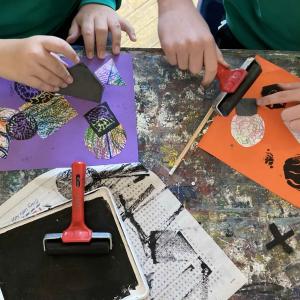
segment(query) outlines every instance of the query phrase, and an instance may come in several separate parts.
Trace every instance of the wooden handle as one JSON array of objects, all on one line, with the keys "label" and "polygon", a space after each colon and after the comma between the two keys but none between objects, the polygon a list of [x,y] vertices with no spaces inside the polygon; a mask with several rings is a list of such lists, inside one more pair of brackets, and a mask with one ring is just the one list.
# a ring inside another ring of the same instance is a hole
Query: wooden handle
[{"label": "wooden handle", "polygon": [[169,175],[173,175],[175,171],[180,164],[192,145],[194,141],[202,130],[208,121],[212,114],[213,114],[214,110],[213,106],[211,106],[207,113],[190,139],[181,153],[175,162],[173,168],[170,170]]}]

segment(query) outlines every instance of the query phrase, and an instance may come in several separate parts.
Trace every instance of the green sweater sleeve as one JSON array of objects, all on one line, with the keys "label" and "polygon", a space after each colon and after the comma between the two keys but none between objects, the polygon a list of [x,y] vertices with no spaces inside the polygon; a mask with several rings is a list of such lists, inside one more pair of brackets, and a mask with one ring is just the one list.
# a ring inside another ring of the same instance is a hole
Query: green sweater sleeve
[{"label": "green sweater sleeve", "polygon": [[88,4],[99,4],[104,5],[110,7],[115,10],[119,9],[119,8],[121,5],[121,0],[81,0],[80,6],[82,6]]}]

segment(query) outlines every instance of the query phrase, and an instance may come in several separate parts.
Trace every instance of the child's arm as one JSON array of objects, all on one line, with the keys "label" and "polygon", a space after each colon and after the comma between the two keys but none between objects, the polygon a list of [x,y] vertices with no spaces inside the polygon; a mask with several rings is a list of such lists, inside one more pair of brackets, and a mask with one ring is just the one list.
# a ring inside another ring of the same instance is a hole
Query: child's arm
[{"label": "child's arm", "polygon": [[205,68],[205,75],[201,85],[208,85],[214,79],[217,72],[217,63],[219,62],[227,66],[220,51],[216,45],[213,37],[205,21],[199,13],[191,0],[158,0],[159,14],[159,36],[162,47],[170,64],[174,65],[178,65],[181,70],[189,70],[193,73],[198,74],[204,66]]},{"label": "child's arm", "polygon": [[41,90],[52,92],[58,91],[60,87],[65,87],[72,82],[72,78],[63,63],[58,60],[52,53],[62,54],[67,57],[75,63],[79,62],[79,59],[76,53],[69,44],[65,41],[56,37],[46,36],[33,36],[33,37],[22,39],[8,39],[0,40],[0,77],[19,82]]},{"label": "child's arm", "polygon": [[[267,105],[271,105],[281,103],[296,102],[300,102],[300,83],[299,82],[295,83],[290,83],[280,84],[280,87],[285,90],[261,98],[257,100],[257,104],[263,106]],[[300,105],[296,105],[290,107],[283,110],[281,115],[284,122],[288,128],[295,132],[300,132]]]},{"label": "child's arm", "polygon": [[[104,58],[108,34],[110,31],[112,35],[112,50],[113,54],[119,54],[121,41],[121,30],[125,31],[133,42],[136,40],[134,29],[132,27],[127,21],[119,17],[114,9],[116,7],[109,5],[117,2],[114,0],[105,0],[93,1],[83,0],[82,5],[78,13],[72,23],[67,40],[70,43],[74,43],[82,34],[88,59],[89,58],[93,58],[94,54],[94,47],[96,44],[96,50],[98,58]],[[121,1],[117,0],[119,6]],[[94,4],[88,4],[92,2]]]}]

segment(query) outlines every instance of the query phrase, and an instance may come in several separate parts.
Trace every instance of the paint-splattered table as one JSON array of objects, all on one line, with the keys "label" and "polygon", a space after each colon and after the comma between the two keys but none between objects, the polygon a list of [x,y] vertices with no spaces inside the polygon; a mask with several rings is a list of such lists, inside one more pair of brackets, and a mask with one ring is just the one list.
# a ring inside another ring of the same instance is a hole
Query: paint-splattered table
[{"label": "paint-splattered table", "polygon": [[[273,194],[233,170],[215,158],[196,147],[190,151],[174,176],[169,177],[168,170],[208,109],[214,96],[214,90],[204,93],[199,86],[199,77],[193,77],[168,65],[159,50],[140,49],[130,51],[134,58],[135,78],[140,160],[145,166],[158,174],[226,253],[244,273],[249,278],[249,284],[241,289],[232,299],[300,299],[300,209],[293,207]],[[16,191],[45,170],[32,171],[0,172],[0,203],[4,202]],[[268,227],[273,222],[277,224],[281,231],[288,231],[291,227],[296,233],[289,241],[295,252],[289,256],[279,246],[270,251],[266,251],[265,244],[273,239]],[[259,53],[264,57],[295,74],[300,76],[300,53],[264,51]],[[239,66],[245,58],[258,53],[251,51],[238,51],[224,51],[227,60],[234,66]]]}]

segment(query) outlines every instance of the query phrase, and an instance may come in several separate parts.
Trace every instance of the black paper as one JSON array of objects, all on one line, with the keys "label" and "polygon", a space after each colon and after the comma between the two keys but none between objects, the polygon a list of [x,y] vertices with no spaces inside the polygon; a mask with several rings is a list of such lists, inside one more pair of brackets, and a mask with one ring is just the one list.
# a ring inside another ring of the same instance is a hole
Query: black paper
[{"label": "black paper", "polygon": [[256,99],[248,98],[246,99],[241,99],[239,103],[237,104],[236,108],[236,112],[238,116],[251,116],[257,114],[257,108]]},{"label": "black paper", "polygon": [[135,288],[137,281],[113,217],[107,203],[100,198],[85,202],[86,224],[94,231],[110,232],[113,237],[113,249],[109,255],[97,256],[50,256],[44,253],[42,243],[43,238],[46,233],[61,233],[69,224],[72,210],[69,208],[12,230],[0,235],[0,286],[5,300],[17,299],[30,300],[52,299],[56,300],[97,299],[106,300],[119,299],[128,295],[128,287]]},{"label": "black paper", "polygon": [[102,95],[104,88],[93,73],[89,69],[84,63],[80,63],[75,65],[68,69],[70,73],[73,78],[73,83],[69,85],[65,88],[61,88],[59,92],[61,94],[75,97],[100,103]]}]

